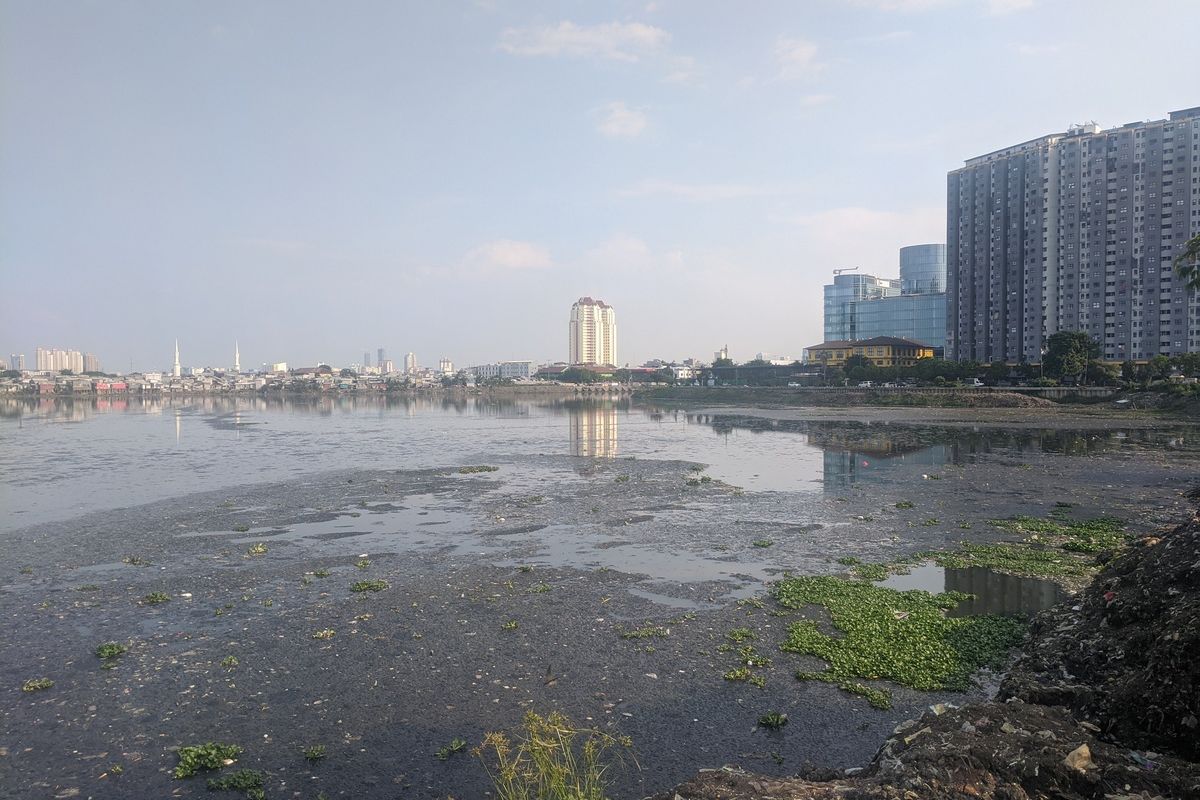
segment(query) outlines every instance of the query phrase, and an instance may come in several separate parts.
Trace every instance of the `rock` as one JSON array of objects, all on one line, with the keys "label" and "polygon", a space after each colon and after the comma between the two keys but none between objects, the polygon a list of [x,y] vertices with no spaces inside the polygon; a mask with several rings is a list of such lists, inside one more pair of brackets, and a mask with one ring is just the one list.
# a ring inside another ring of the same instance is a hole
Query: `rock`
[{"label": "rock", "polygon": [[1074,749],[1063,759],[1063,763],[1069,767],[1084,772],[1095,767],[1091,757],[1091,751],[1086,743]]}]

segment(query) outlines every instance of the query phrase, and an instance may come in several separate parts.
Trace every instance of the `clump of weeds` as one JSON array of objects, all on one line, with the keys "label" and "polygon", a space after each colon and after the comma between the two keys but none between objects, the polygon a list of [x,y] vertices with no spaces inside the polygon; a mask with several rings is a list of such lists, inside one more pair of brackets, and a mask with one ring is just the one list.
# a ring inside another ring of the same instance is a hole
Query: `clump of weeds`
[{"label": "clump of weeds", "polygon": [[245,524],[236,524],[232,527],[232,531],[242,533],[250,531],[250,526]]},{"label": "clump of weeds", "polygon": [[516,630],[519,628],[519,623],[515,620],[509,620],[502,623],[501,626],[502,629],[507,631]]},{"label": "clump of weeds", "polygon": [[552,588],[550,585],[544,582],[540,582],[530,586],[527,591],[532,594],[550,592]]},{"label": "clump of weeds", "polygon": [[786,725],[788,721],[788,715],[773,711],[758,717],[758,725],[771,730],[776,730],[780,729]]},{"label": "clump of weeds", "polygon": [[759,548],[768,548],[774,545],[773,540],[767,539],[759,539],[752,542],[753,546]]},{"label": "clump of weeds", "polygon": [[616,476],[614,480],[615,483],[627,483],[630,479],[630,475],[622,473]]},{"label": "clump of weeds", "polygon": [[356,567],[361,570],[367,570],[371,565],[371,560],[364,558],[359,560],[355,564]]},{"label": "clump of weeds", "polygon": [[1026,516],[1019,516],[1006,519],[989,521],[993,526],[1016,533],[1029,534],[1029,541],[1047,541],[1065,551],[1089,554],[1118,548],[1126,542],[1125,524],[1122,520],[1107,516],[1081,521],[1067,521],[1060,516],[1055,519],[1042,519]]},{"label": "clump of weeds", "polygon": [[520,731],[514,736],[498,732],[486,733],[483,742],[472,752],[480,759],[491,781],[496,800],[529,800],[533,798],[570,798],[574,800],[601,800],[611,795],[609,774],[614,750],[633,747],[629,737],[614,737],[600,730],[577,728],[562,714],[554,712],[544,717],[532,711],[526,713]]},{"label": "clump of weeds", "polygon": [[232,655],[229,655],[221,660],[220,665],[221,666],[227,669],[233,669],[239,666],[240,662],[236,656]]},{"label": "clump of weeds", "polygon": [[912,509],[916,506],[912,501],[906,500],[902,500],[895,503],[895,508],[903,510]]},{"label": "clump of weeds", "polygon": [[148,566],[152,563],[148,560],[136,555],[126,555],[121,559],[123,563],[134,566]]},{"label": "clump of weeds", "polygon": [[316,762],[325,758],[327,754],[327,750],[325,746],[321,744],[317,744],[304,748],[303,753],[304,758],[311,762]]},{"label": "clump of weeds", "polygon": [[100,644],[96,649],[95,654],[99,658],[105,663],[106,668],[111,668],[116,659],[128,651],[128,647],[122,643],[111,641]]},{"label": "clump of weeds", "polygon": [[262,542],[256,542],[249,547],[245,553],[249,556],[259,556],[264,555],[268,552],[268,548],[266,544]]},{"label": "clump of weeds", "polygon": [[193,776],[202,770],[214,770],[234,762],[244,749],[238,745],[213,742],[208,742],[200,745],[180,747],[177,753],[178,763],[174,769],[173,774],[176,779],[185,779]]},{"label": "clump of weeds", "polygon": [[465,750],[468,743],[459,737],[455,737],[447,744],[438,749],[435,753],[438,760],[445,761],[455,754]]},{"label": "clump of weeds", "polygon": [[723,678],[727,681],[734,682],[743,682],[761,689],[765,687],[765,678],[755,674],[747,667],[740,667],[729,670],[723,674]]},{"label": "clump of weeds", "polygon": [[101,587],[95,584],[86,584],[76,587],[76,591],[81,592],[93,592],[100,591]]},{"label": "clump of weeds", "polygon": [[155,605],[168,602],[172,599],[168,594],[156,591],[143,596],[141,603],[145,605]]},{"label": "clump of weeds", "polygon": [[993,616],[947,617],[944,612],[970,596],[955,592],[935,595],[917,590],[901,592],[862,581],[823,576],[784,579],[772,588],[777,601],[786,608],[801,609],[811,604],[825,607],[840,636],[827,635],[811,619],[791,623],[782,651],[816,656],[830,665],[822,672],[797,672],[797,679],[827,681],[853,693],[864,695],[877,708],[890,706],[890,693],[865,686],[859,680],[886,680],[923,691],[967,689],[973,672],[984,666],[1000,666],[1009,649],[1020,642],[1026,625],[1011,617]]},{"label": "clump of weeds", "polygon": [[756,640],[757,636],[754,631],[746,627],[741,627],[730,630],[725,637],[734,642],[740,643]]},{"label": "clump of weeds", "polygon": [[351,584],[350,589],[354,593],[377,592],[385,590],[389,588],[389,584],[383,580],[363,580]]},{"label": "clump of weeds", "polygon": [[336,634],[335,630],[331,629],[323,629],[317,631],[312,634],[312,638],[318,640],[325,640],[332,639]]},{"label": "clump of weeds", "polygon": [[667,638],[670,634],[670,629],[662,626],[648,624],[642,627],[623,631],[618,635],[623,639]]},{"label": "clump of weeds", "polygon": [[500,467],[487,465],[477,465],[473,466],[463,466],[458,469],[459,474],[489,473],[498,471]]},{"label": "clump of weeds", "polygon": [[23,683],[21,688],[23,692],[31,693],[51,689],[56,683],[48,678],[42,677],[29,679]]},{"label": "clump of weeds", "polygon": [[208,791],[234,791],[243,792],[248,800],[265,800],[264,777],[260,771],[249,769],[241,769],[217,778],[210,778],[207,782]]},{"label": "clump of weeds", "polygon": [[312,572],[315,577],[322,578],[328,577],[331,573],[329,569],[325,568],[320,568]]}]

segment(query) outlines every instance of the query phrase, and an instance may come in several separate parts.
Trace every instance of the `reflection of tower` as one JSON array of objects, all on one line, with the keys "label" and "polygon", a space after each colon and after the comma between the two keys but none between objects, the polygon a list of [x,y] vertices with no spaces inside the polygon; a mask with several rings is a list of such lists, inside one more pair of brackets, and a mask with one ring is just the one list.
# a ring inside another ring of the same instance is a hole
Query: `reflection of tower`
[{"label": "reflection of tower", "polygon": [[173,377],[181,377],[181,368],[180,364],[178,340],[176,338],[175,343],[175,347],[174,362],[172,372]]},{"label": "reflection of tower", "polygon": [[614,458],[617,453],[617,433],[618,425],[616,408],[611,405],[587,405],[570,409],[571,454],[575,456],[602,458]]},{"label": "reflection of tower", "polygon": [[233,370],[235,374],[240,374],[240,353],[237,341],[235,339],[235,352],[234,365]]}]

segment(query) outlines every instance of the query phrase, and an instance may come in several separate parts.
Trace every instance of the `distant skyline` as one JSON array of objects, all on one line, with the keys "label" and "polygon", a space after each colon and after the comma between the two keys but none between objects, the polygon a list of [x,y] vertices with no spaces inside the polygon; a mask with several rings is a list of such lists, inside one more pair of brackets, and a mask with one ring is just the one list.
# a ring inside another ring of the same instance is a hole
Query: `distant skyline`
[{"label": "distant skyline", "polygon": [[504,359],[565,360],[569,305],[581,296],[603,297],[621,317],[620,361],[709,356],[726,343],[738,361],[761,351],[795,356],[822,339],[822,288],[837,267],[894,277],[901,246],[945,241],[946,174],[971,157],[1092,120],[1107,128],[1200,104],[1199,4],[1153,0],[1132,6],[1116,0],[824,0],[733,5],[675,0],[583,4],[476,2],[452,4],[119,1],[107,3],[9,0],[0,10],[0,349],[32,356],[38,346],[87,349],[109,370],[170,369],[176,337],[184,366],[231,366],[235,339],[244,365],[359,362],[363,351],[414,352],[426,366],[446,356],[462,367]]}]

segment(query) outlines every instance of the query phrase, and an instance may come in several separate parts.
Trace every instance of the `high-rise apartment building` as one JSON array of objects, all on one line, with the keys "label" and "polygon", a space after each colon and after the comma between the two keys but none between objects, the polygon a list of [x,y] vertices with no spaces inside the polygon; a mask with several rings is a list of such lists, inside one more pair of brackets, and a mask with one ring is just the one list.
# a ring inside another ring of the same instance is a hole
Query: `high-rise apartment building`
[{"label": "high-rise apartment building", "polygon": [[612,306],[590,297],[582,297],[572,306],[569,327],[569,364],[616,365],[616,331],[615,312]]},{"label": "high-rise apartment building", "polygon": [[418,368],[416,356],[412,351],[405,354],[404,369],[405,374],[415,374]]},{"label": "high-rise apartment building", "polygon": [[882,337],[897,337],[916,341],[940,350],[945,346],[946,316],[946,245],[935,243],[902,247],[899,252],[899,280],[858,274],[835,274],[833,284],[825,285],[825,341],[853,341]]},{"label": "high-rise apartment building", "polygon": [[25,354],[10,354],[10,369],[14,370],[25,371]]},{"label": "high-rise apartment building", "polygon": [[36,370],[41,371],[49,371],[58,372],[64,370],[70,370],[76,373],[83,373],[85,366],[84,354],[76,350],[53,349],[38,347],[36,351]]},{"label": "high-rise apartment building", "polygon": [[97,356],[91,353],[86,353],[83,360],[84,372],[101,372],[101,365]]},{"label": "high-rise apartment building", "polygon": [[377,354],[376,363],[382,371],[383,363],[386,359],[385,351],[383,347],[379,347],[377,350]]},{"label": "high-rise apartment building", "polygon": [[1173,269],[1173,261],[1189,238],[1200,233],[1200,107],[1171,113],[1167,120],[1132,123],[1105,131],[1092,122],[975,158],[948,175],[948,307],[947,348],[949,358],[987,362],[998,360],[1040,362],[1048,337],[1058,331],[1084,331],[1098,343],[1103,360],[1139,360],[1200,350],[1200,292],[1188,291]]}]

